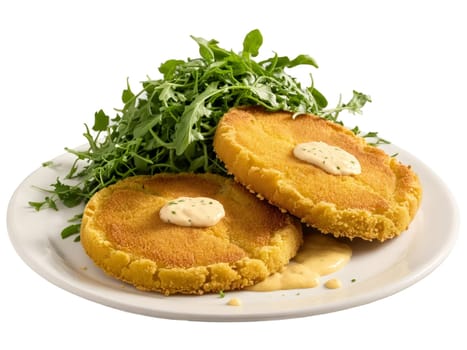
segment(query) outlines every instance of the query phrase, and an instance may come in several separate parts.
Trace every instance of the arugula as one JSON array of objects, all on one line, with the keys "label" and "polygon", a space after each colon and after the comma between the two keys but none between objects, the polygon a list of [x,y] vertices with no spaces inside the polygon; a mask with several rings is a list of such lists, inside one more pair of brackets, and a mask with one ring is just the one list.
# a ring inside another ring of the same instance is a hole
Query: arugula
[{"label": "arugula", "polygon": [[[29,202],[35,209],[50,208],[57,209],[57,200],[69,208],[87,202],[94,193],[119,180],[133,175],[166,172],[210,172],[227,175],[226,169],[216,157],[212,144],[216,127],[223,114],[232,107],[243,105],[258,105],[272,111],[283,110],[294,112],[294,117],[304,113],[312,113],[340,124],[339,115],[342,111],[360,113],[365,104],[371,101],[369,96],[356,91],[348,103],[339,102],[335,108],[327,109],[328,101],[315,87],[312,77],[310,87],[303,87],[297,79],[288,74],[287,70],[302,65],[319,68],[314,59],[307,55],[300,55],[292,59],[275,54],[270,58],[259,61],[255,60],[263,43],[262,33],[257,28],[246,35],[243,42],[243,50],[239,53],[221,48],[216,40],[209,40],[192,36],[193,40],[198,44],[200,57],[186,60],[170,59],[160,65],[159,71],[163,76],[159,79],[142,81],[142,89],[137,93],[133,92],[128,83],[122,93],[123,106],[112,119],[102,109],[95,113],[92,130],[85,124],[85,137],[89,145],[86,151],[65,148],[77,158],[65,179],[57,179],[42,202]],[[62,232],[63,238],[79,234],[79,222],[71,225]],[[78,179],[78,184],[71,185],[64,183],[68,179]]]}]

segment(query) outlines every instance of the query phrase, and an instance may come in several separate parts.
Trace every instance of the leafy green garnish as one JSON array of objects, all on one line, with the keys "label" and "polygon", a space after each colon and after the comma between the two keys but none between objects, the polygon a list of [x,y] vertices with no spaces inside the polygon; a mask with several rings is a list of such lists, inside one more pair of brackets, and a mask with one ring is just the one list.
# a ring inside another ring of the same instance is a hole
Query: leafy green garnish
[{"label": "leafy green garnish", "polygon": [[42,210],[40,209],[48,208],[56,210],[58,210],[55,200],[56,199],[49,197],[51,196],[46,196],[42,202],[29,201],[28,204],[32,207],[37,211]]},{"label": "leafy green garnish", "polygon": [[80,224],[75,224],[68,226],[62,230],[61,235],[62,238],[67,238],[80,232]]},{"label": "leafy green garnish", "polygon": [[[288,74],[287,70],[299,66],[319,67],[314,59],[307,55],[299,55],[293,59],[275,54],[270,58],[259,61],[254,60],[259,54],[263,41],[261,32],[256,29],[246,35],[243,42],[243,50],[239,53],[221,48],[216,40],[209,40],[192,36],[199,47],[200,57],[186,60],[170,59],[160,65],[159,71],[163,76],[159,79],[148,79],[142,82],[142,89],[134,94],[128,82],[122,93],[123,106],[112,119],[102,109],[95,113],[92,130],[85,124],[85,137],[89,146],[84,150],[65,149],[77,157],[65,179],[77,179],[78,183],[71,186],[59,178],[42,202],[29,202],[37,210],[47,207],[57,209],[56,200],[69,207],[87,202],[94,193],[119,180],[133,175],[166,172],[209,172],[227,175],[225,167],[216,157],[212,144],[217,124],[225,112],[234,106],[257,105],[271,111],[284,110],[293,112],[295,117],[304,113],[312,113],[340,124],[339,115],[342,111],[361,114],[361,109],[371,98],[355,90],[348,103],[339,102],[335,108],[327,109],[328,101],[321,92],[317,90],[311,76],[311,86],[303,88],[297,79]],[[72,224],[61,233],[63,238],[79,232],[79,224]]]}]

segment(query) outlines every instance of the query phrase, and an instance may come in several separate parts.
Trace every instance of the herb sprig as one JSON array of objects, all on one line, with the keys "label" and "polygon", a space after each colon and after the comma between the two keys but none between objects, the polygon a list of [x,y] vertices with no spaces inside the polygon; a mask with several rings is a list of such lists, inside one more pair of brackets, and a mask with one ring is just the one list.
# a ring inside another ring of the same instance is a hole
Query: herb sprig
[{"label": "herb sprig", "polygon": [[[159,71],[163,76],[159,79],[142,81],[142,89],[134,94],[128,82],[122,94],[123,107],[118,109],[115,118],[110,118],[102,109],[95,113],[92,129],[86,124],[84,135],[88,145],[86,150],[65,149],[77,158],[64,179],[57,179],[42,202],[29,202],[37,210],[48,208],[58,210],[57,200],[67,207],[73,207],[88,201],[95,192],[119,180],[133,175],[166,172],[209,172],[227,175],[225,167],[215,156],[212,143],[216,127],[223,114],[232,107],[243,105],[259,105],[270,111],[283,110],[294,112],[294,118],[303,113],[312,113],[342,125],[339,118],[340,112],[360,113],[366,102],[371,102],[370,97],[354,90],[351,100],[346,103],[339,102],[335,108],[327,109],[328,101],[315,87],[311,74],[311,85],[303,88],[299,80],[288,74],[287,69],[305,65],[318,68],[316,61],[308,55],[299,55],[293,59],[275,54],[267,59],[256,61],[263,39],[261,32],[255,28],[244,37],[242,52],[238,53],[220,47],[217,41],[191,36],[198,45],[200,57],[186,60],[170,59],[160,65]],[[79,233],[79,222],[73,224],[63,230],[62,237],[68,237]],[[67,184],[67,179],[75,179],[74,184]]]}]

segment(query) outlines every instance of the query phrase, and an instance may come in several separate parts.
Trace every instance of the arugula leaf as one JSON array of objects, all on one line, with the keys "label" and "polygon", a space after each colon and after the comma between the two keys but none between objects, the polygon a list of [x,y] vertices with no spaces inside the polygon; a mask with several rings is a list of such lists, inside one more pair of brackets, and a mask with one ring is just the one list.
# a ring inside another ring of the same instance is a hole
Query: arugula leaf
[{"label": "arugula leaf", "polygon": [[181,117],[180,123],[175,126],[175,133],[174,142],[176,149],[176,154],[181,155],[192,142],[203,139],[203,135],[192,128],[202,117],[209,117],[212,111],[205,105],[207,99],[220,92],[217,88],[217,82],[213,82],[200,94],[186,107]]},{"label": "arugula leaf", "polygon": [[163,74],[165,79],[169,79],[168,80],[172,79],[178,66],[184,63],[184,61],[182,60],[170,59],[160,65],[159,70],[159,72]]},{"label": "arugula leaf", "polygon": [[245,37],[243,43],[243,56],[247,58],[251,57],[250,56],[254,57],[258,56],[260,47],[262,46],[263,42],[263,38],[261,32],[257,29],[250,31]]},{"label": "arugula leaf", "polygon": [[217,42],[213,40],[209,41],[203,38],[196,37],[192,36],[193,39],[198,43],[199,47],[199,52],[202,58],[208,62],[214,61],[215,57],[214,53],[211,48],[212,45],[217,43]]},{"label": "arugula leaf", "polygon": [[353,95],[350,101],[345,105],[344,104],[345,109],[351,112],[352,113],[356,113],[360,114],[362,109],[367,102],[371,102],[371,100],[370,96],[364,94],[356,91],[354,89],[353,94]]},{"label": "arugula leaf", "polygon": [[279,103],[277,101],[276,96],[269,85],[259,83],[251,87],[251,92],[257,96],[261,101],[266,101],[270,107],[270,109],[274,109],[279,107]]},{"label": "arugula leaf", "polygon": [[95,131],[105,131],[108,125],[109,121],[109,117],[105,114],[103,110],[102,109],[95,113],[95,119],[93,129]]},{"label": "arugula leaf", "polygon": [[310,65],[315,67],[318,68],[318,66],[316,62],[311,56],[302,54],[298,56],[287,64],[287,67],[291,68],[300,65]]},{"label": "arugula leaf", "polygon": [[81,224],[73,224],[68,226],[61,231],[61,237],[63,238],[67,238],[80,232],[80,228]]},{"label": "arugula leaf", "polygon": [[57,183],[53,185],[55,188],[55,192],[64,205],[71,208],[76,206],[83,201],[83,197],[81,194],[81,190],[79,187],[67,185],[60,183],[57,179]]},{"label": "arugula leaf", "polygon": [[315,100],[317,104],[320,109],[324,109],[328,105],[328,101],[327,100],[323,94],[313,87],[312,86],[309,90]]},{"label": "arugula leaf", "polygon": [[[135,96],[131,90],[130,85],[129,87],[129,82],[127,79],[127,87],[122,93],[122,102],[125,104],[129,103],[129,102],[135,98]],[[108,125],[109,119],[106,115],[105,117],[106,117],[104,121],[106,127],[100,130],[105,130],[105,129]]]},{"label": "arugula leaf", "polygon": [[338,119],[339,115],[342,111],[347,111],[353,114],[361,114],[361,110],[365,105],[366,103],[371,102],[371,97],[360,92],[354,90],[352,97],[347,103],[343,103],[339,99],[338,105],[334,108],[326,110],[322,110],[320,116],[329,120],[342,124]]},{"label": "arugula leaf", "polygon": [[50,208],[57,211],[59,209],[58,208],[54,199],[48,196],[46,196],[42,202],[38,202],[30,201],[27,203],[32,207],[37,211],[38,211],[45,208]]}]

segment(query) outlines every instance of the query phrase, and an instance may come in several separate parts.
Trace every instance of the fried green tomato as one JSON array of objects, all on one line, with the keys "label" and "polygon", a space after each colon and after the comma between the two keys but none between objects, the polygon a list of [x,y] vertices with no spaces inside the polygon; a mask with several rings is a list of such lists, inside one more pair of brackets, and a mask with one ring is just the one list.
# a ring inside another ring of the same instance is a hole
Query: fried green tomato
[{"label": "fried green tomato", "polygon": [[[217,155],[235,179],[261,198],[301,219],[303,223],[314,227],[324,233],[331,234],[337,237],[358,238],[383,241],[395,237],[408,228],[418,209],[422,195],[422,188],[418,177],[409,166],[404,165],[378,148],[368,144],[363,139],[344,127],[313,115],[300,115],[294,119],[290,112],[268,112],[258,108],[245,107],[232,109],[224,115],[218,124],[214,140],[214,148]],[[361,166],[361,173],[354,175],[335,175],[327,172],[318,166],[307,163],[294,156],[293,151],[295,145],[308,142],[324,142],[342,149],[357,158]]]},{"label": "fried green tomato", "polygon": [[[128,178],[97,192],[85,207],[81,228],[81,242],[86,252],[93,261],[109,275],[133,285],[138,289],[158,292],[168,295],[177,293],[186,294],[199,294],[240,289],[257,283],[273,273],[278,271],[294,257],[302,242],[301,224],[297,219],[260,200],[230,178],[211,174],[160,174],[152,176],[136,176]],[[208,197],[221,202],[226,214],[216,225],[206,227],[181,226],[163,221],[159,214],[161,207],[179,197]]]}]

